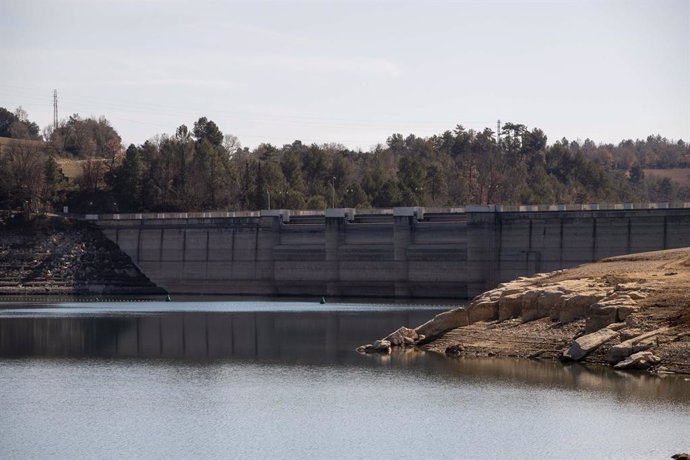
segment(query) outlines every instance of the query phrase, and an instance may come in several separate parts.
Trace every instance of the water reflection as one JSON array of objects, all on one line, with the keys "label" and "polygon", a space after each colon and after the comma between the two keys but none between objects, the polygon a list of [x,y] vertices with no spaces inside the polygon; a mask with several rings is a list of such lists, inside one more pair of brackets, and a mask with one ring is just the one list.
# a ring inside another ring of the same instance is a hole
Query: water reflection
[{"label": "water reflection", "polygon": [[666,401],[690,406],[690,381],[686,381],[687,376],[678,375],[656,376],[642,372],[628,372],[618,371],[603,366],[572,364],[563,364],[553,361],[532,361],[516,359],[476,358],[453,358],[434,353],[421,353],[413,349],[399,350],[389,356],[367,355],[367,359],[380,365],[413,367],[426,374],[441,378],[449,385],[484,384],[494,384],[499,381],[502,385],[522,387],[526,385],[551,390],[604,393],[613,394],[617,400],[622,402],[643,401]]},{"label": "water reflection", "polygon": [[382,336],[402,325],[413,326],[421,323],[437,312],[432,310],[363,310],[355,311],[239,311],[166,312],[138,314],[114,314],[91,316],[40,315],[0,317],[0,358],[27,358],[31,357],[176,359],[201,364],[209,360],[238,360],[269,364],[303,364],[323,366],[350,366],[376,368],[384,367],[401,375],[412,373],[442,381],[445,385],[490,384],[525,386],[571,391],[601,392],[611,394],[620,401],[664,401],[690,405],[690,383],[681,376],[656,377],[641,373],[620,372],[598,366],[564,365],[554,362],[466,358],[452,358],[411,349],[398,351],[389,356],[357,354],[354,350],[356,346]]},{"label": "water reflection", "polygon": [[320,363],[355,361],[360,358],[352,352],[356,346],[385,335],[401,325],[414,326],[423,322],[439,311],[431,310],[405,310],[397,311],[265,312],[177,312],[139,315],[80,317],[12,317],[0,319],[0,357],[110,357],[171,358],[243,358]]}]

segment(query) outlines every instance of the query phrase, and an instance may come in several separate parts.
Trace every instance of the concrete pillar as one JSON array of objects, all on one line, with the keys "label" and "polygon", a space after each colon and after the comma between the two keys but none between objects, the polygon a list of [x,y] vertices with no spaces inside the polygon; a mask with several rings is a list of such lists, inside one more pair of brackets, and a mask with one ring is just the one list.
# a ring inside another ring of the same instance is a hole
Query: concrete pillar
[{"label": "concrete pillar", "polygon": [[410,216],[394,216],[394,258],[395,280],[395,296],[399,298],[410,297],[409,276],[409,263],[407,259],[407,248],[413,242],[414,217]]},{"label": "concrete pillar", "polygon": [[393,210],[394,226],[393,236],[394,240],[395,293],[395,297],[402,298],[410,297],[411,293],[409,275],[409,263],[407,255],[407,251],[409,246],[414,243],[414,232],[416,222],[423,217],[423,208],[411,207],[398,207]]},{"label": "concrete pillar", "polygon": [[496,286],[501,280],[501,266],[499,257],[501,245],[501,222],[496,213],[491,209],[481,209],[477,207],[468,213],[467,248],[467,297],[471,298],[483,292]]},{"label": "concrete pillar", "polygon": [[334,208],[325,210],[325,254],[327,265],[327,290],[326,295],[331,296],[340,297],[346,294],[342,289],[340,275],[340,265],[339,261],[338,248],[344,244],[347,221],[354,219],[354,210],[349,208]]},{"label": "concrete pillar", "polygon": [[259,281],[261,286],[260,290],[267,294],[276,295],[274,248],[280,244],[280,235],[282,223],[286,217],[281,214],[273,214],[266,215],[261,210],[260,227],[256,229],[257,233],[256,236],[255,265],[256,269],[255,276],[255,281]]}]

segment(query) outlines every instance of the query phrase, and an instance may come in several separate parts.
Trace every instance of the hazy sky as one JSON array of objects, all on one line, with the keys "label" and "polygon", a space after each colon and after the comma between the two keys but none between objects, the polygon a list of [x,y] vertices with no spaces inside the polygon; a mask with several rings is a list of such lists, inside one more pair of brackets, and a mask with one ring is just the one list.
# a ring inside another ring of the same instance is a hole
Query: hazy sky
[{"label": "hazy sky", "polygon": [[542,128],[552,141],[564,137],[610,142],[658,133],[671,139],[690,139],[690,1],[404,1],[300,1],[98,0],[3,0],[0,17],[0,105],[12,110],[21,104],[41,127],[52,123],[52,90],[58,89],[60,118],[75,113],[107,117],[126,143],[141,143],[158,133],[172,133],[181,123],[190,126],[202,115],[214,120],[224,133],[233,133],[248,147],[265,141],[280,145],[299,139],[306,143],[336,142],[366,150],[395,132],[428,136],[461,125],[476,129],[495,127],[497,118]]}]

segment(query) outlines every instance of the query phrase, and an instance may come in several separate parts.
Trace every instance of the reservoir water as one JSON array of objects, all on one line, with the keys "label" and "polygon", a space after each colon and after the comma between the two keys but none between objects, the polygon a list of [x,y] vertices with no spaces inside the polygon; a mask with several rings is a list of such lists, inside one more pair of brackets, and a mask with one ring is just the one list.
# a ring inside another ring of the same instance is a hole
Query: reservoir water
[{"label": "reservoir water", "polygon": [[362,356],[353,349],[403,325],[416,326],[445,308],[416,305],[330,304],[287,302],[195,302],[83,303],[52,305],[0,303],[0,458],[423,458],[583,458],[669,458],[672,454],[690,450],[690,382],[683,376],[654,377],[639,373],[623,373],[604,368],[531,361],[484,359],[457,359],[411,350],[386,356]]}]

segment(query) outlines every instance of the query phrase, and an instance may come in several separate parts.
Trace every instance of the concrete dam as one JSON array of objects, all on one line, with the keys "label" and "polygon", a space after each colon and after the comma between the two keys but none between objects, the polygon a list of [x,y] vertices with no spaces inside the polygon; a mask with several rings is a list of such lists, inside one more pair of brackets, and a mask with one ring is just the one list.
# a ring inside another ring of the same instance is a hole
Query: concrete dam
[{"label": "concrete dam", "polygon": [[566,268],[610,256],[690,246],[690,202],[672,207],[665,204],[639,206],[626,205],[530,206],[513,207],[479,206],[451,209],[399,208],[384,210],[328,209],[320,212],[276,210],[240,212],[87,215],[82,218],[94,223],[131,258],[152,281],[174,294],[420,298],[470,298],[507,280],[536,273]]}]

